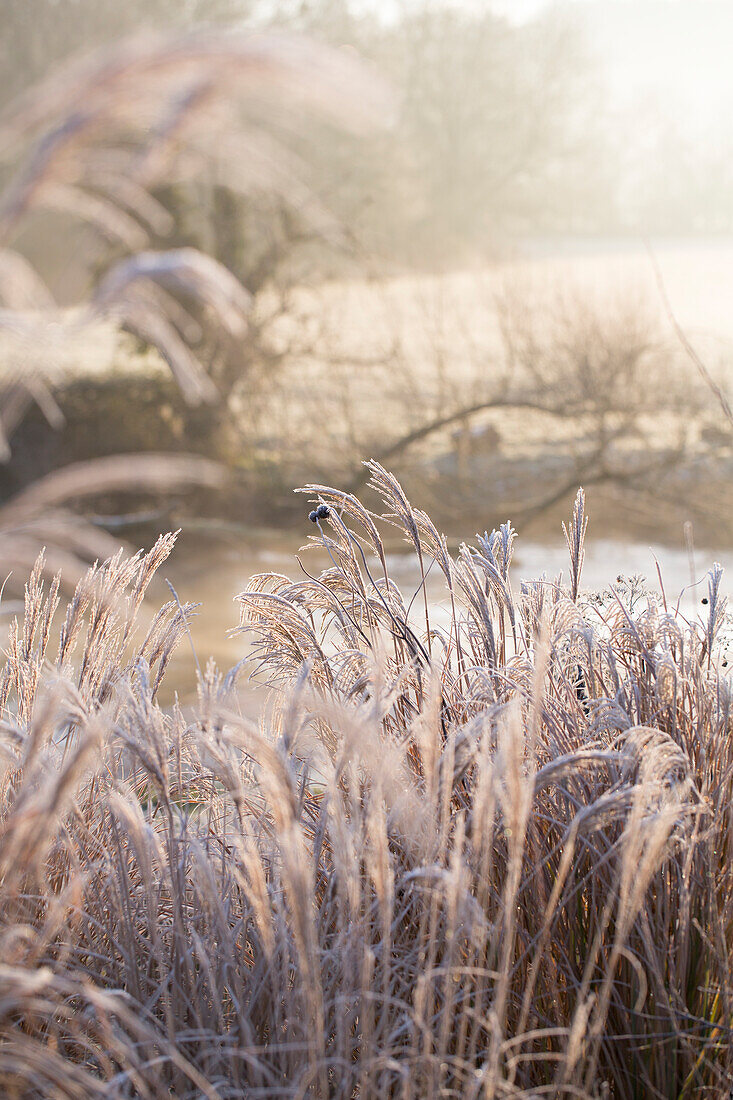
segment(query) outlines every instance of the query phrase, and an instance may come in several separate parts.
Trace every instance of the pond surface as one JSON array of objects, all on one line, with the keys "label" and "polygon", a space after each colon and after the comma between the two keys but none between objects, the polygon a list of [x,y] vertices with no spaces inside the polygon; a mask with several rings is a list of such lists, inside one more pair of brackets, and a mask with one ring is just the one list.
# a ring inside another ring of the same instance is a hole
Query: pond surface
[{"label": "pond surface", "polygon": [[[210,656],[225,671],[252,652],[248,635],[232,633],[239,621],[239,607],[234,598],[247,587],[249,578],[255,573],[272,572],[284,574],[295,580],[303,575],[295,558],[306,539],[279,533],[238,544],[187,545],[185,531],[173,556],[164,568],[164,574],[174,585],[181,601],[193,601],[201,604],[191,626],[191,638],[202,669]],[[700,603],[707,592],[707,572],[716,560],[726,569],[723,588],[730,593],[733,574],[733,551],[708,551],[696,548],[692,562],[685,550],[592,538],[587,541],[582,587],[599,591],[617,582],[619,576],[645,575],[649,588],[660,591],[659,569],[669,607],[679,606],[685,617],[694,618],[706,610]],[[511,579],[517,591],[522,580],[568,576],[568,555],[564,541],[552,544],[527,542],[519,538],[516,543]],[[190,699],[195,685],[195,663],[191,645],[181,644],[169,671],[167,701],[178,691],[180,699]],[[388,556],[389,570],[409,604],[421,581],[415,557],[397,546]],[[447,623],[449,615],[442,576],[436,566],[428,575],[427,590],[433,621],[440,626]],[[324,564],[312,550],[299,555],[310,572],[317,573]],[[251,692],[245,690],[245,702],[255,710],[262,691],[253,686]],[[171,598],[164,584],[151,596],[151,602]]]}]

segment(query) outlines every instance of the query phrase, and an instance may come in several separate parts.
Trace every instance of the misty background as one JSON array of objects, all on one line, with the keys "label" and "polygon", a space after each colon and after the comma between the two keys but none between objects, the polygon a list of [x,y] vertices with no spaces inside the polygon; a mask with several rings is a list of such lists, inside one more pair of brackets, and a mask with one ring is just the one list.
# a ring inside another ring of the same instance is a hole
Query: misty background
[{"label": "misty background", "polygon": [[370,58],[393,83],[399,103],[396,124],[377,156],[367,148],[361,164],[352,161],[346,178],[331,177],[322,184],[369,228],[368,244],[397,263],[417,263],[416,231],[426,259],[449,265],[458,250],[495,249],[520,234],[678,234],[730,232],[733,213],[730,186],[733,80],[728,60],[733,31],[733,13],[726,0],[580,0],[556,4],[534,0],[472,3],[382,2],[350,4],[337,0],[298,3],[237,0],[159,0],[121,5],[102,0],[7,0],[4,6],[1,95],[5,105],[64,59],[145,29],[166,30],[205,23],[274,26],[307,33]]},{"label": "misty background", "polygon": [[[218,462],[229,472],[226,491],[110,487],[74,506],[94,527],[137,542],[165,526],[182,526],[181,585],[199,585],[198,598],[226,601],[266,553],[288,555],[303,537],[306,510],[291,490],[311,480],[363,491],[365,458],[377,458],[400,477],[417,505],[428,508],[453,541],[510,518],[526,537],[525,561],[554,567],[561,525],[579,483],[589,493],[591,584],[620,552],[629,572],[654,570],[650,544],[667,565],[673,588],[691,582],[712,553],[725,560],[731,538],[732,433],[729,408],[733,280],[733,71],[729,63],[733,8],[720,0],[579,0],[567,3],[289,0],[5,0],[0,48],[0,172],[4,245],[32,269],[48,292],[43,340],[33,345],[6,311],[0,350],[6,379],[2,411],[6,448],[0,490],[6,502],[70,464],[140,451],[198,455]],[[256,89],[240,99],[217,85],[219,99],[168,145],[170,165],[145,181],[144,194],[123,186],[131,138],[154,145],[169,107],[193,94],[184,65],[172,87],[140,86],[138,103],[108,104],[67,98],[56,113],[56,88],[104,60],[125,41],[166,43],[200,27],[304,36],[348,62],[362,58],[374,80],[387,89],[366,128],[340,124],[314,109],[308,78],[266,102]],[[233,275],[247,296],[246,331],[224,326],[190,281],[155,299],[166,318],[101,309],[99,286],[144,244],[144,250],[195,249]],[[19,205],[17,197],[55,139],[79,125],[84,136]],[[254,116],[266,139],[253,151],[238,140]],[[91,302],[93,325],[74,322]],[[117,138],[120,112],[128,129]]]}]

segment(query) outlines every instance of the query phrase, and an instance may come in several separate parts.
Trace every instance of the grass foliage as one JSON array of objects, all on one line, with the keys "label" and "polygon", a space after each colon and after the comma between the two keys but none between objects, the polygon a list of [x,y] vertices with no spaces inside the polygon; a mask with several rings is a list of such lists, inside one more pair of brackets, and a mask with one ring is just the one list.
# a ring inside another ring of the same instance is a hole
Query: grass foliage
[{"label": "grass foliage", "polygon": [[[167,536],[146,556],[113,559],[88,573],[69,604],[57,650],[50,640],[58,586],[45,591],[40,563],[28,585],[25,618],[11,634],[1,686],[3,710],[0,804],[0,1081],[7,1097],[541,1097],[724,1097],[733,1073],[733,749],[729,684],[718,655],[725,610],[719,568],[711,572],[705,622],[692,623],[633,581],[590,596],[581,587],[585,518],[582,492],[567,530],[570,583],[542,578],[514,590],[509,575],[515,533],[508,524],[452,555],[427,516],[411,507],[395,479],[374,463],[370,473],[386,514],[378,517],[352,496],[319,487],[316,546],[328,567],[317,576],[305,560],[300,580],[260,575],[240,597],[243,627],[255,633],[257,665],[275,689],[259,725],[242,718],[237,705],[237,671],[200,673],[198,706],[162,710],[155,697],[171,652],[185,636],[190,608],[171,600],[144,635],[134,621],[149,580],[173,547]],[[386,523],[395,526],[413,548],[422,572],[443,572],[448,612],[436,618],[423,586],[407,601],[392,578],[382,537]]]}]

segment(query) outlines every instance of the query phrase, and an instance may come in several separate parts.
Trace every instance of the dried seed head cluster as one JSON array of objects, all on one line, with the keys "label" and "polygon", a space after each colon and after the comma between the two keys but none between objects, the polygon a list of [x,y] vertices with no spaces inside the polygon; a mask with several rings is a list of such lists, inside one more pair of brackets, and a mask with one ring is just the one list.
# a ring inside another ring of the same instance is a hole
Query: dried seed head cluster
[{"label": "dried seed head cluster", "polygon": [[[2,703],[0,805],[0,1083],[8,1096],[346,1097],[725,1096],[733,1073],[733,746],[730,689],[717,657],[724,612],[719,569],[712,570],[706,617],[695,625],[665,610],[635,582],[596,600],[580,588],[586,513],[580,496],[569,527],[570,585],[538,579],[515,593],[509,569],[515,533],[509,524],[450,555],[445,540],[385,470],[370,467],[383,516],[348,494],[321,486],[309,489],[329,519],[310,540],[328,567],[297,582],[276,574],[255,577],[240,598],[241,624],[255,636],[254,668],[274,692],[258,724],[241,718],[236,671],[224,677],[211,665],[200,676],[196,707],[163,709],[156,696],[170,654],[185,632],[187,609],[172,601],[139,634],[134,623],[145,588],[173,545],[167,536],[146,556],[112,558],[83,577],[69,605],[57,650],[50,635],[59,586],[45,588],[40,560],[27,585],[25,618],[12,630],[0,683]],[[388,568],[383,525],[402,532],[424,577],[434,561],[443,578],[450,615],[434,623],[429,601],[400,591]]]}]

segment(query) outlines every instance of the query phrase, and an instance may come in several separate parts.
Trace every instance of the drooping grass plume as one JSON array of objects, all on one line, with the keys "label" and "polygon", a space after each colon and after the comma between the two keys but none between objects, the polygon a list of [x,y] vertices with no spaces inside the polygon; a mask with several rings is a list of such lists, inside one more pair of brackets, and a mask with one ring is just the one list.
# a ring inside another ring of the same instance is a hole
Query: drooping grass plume
[{"label": "drooping grass plume", "polygon": [[[36,400],[53,421],[52,389],[60,362],[86,339],[111,328],[124,328],[161,353],[189,404],[215,401],[218,391],[192,346],[201,332],[198,318],[210,316],[231,338],[245,339],[251,297],[225,265],[193,248],[160,248],[174,221],[155,191],[206,176],[237,193],[268,192],[300,212],[321,236],[342,232],[308,188],[305,167],[288,148],[308,112],[330,125],[357,132],[382,123],[391,108],[385,86],[365,64],[342,52],[291,35],[254,35],[241,29],[199,30],[178,34],[133,36],[88,57],[69,62],[7,107],[0,118],[0,161],[12,169],[9,182],[0,191],[0,334],[2,345],[0,444],[7,453],[9,437],[29,403]],[[91,292],[71,310],[58,308],[41,277],[14,246],[29,215],[52,210],[91,228],[98,239],[112,246],[95,256]]]},{"label": "drooping grass plume", "polygon": [[42,546],[44,567],[49,575],[60,574],[66,586],[73,586],[82,576],[91,560],[102,560],[117,553],[121,542],[100,527],[71,509],[71,505],[106,493],[127,492],[133,485],[138,492],[164,493],[194,486],[221,489],[226,479],[223,467],[199,456],[152,453],[107,456],[90,461],[71,464],[41,478],[0,505],[0,557],[5,571],[2,579],[10,576],[13,584],[24,577],[33,566]]}]

